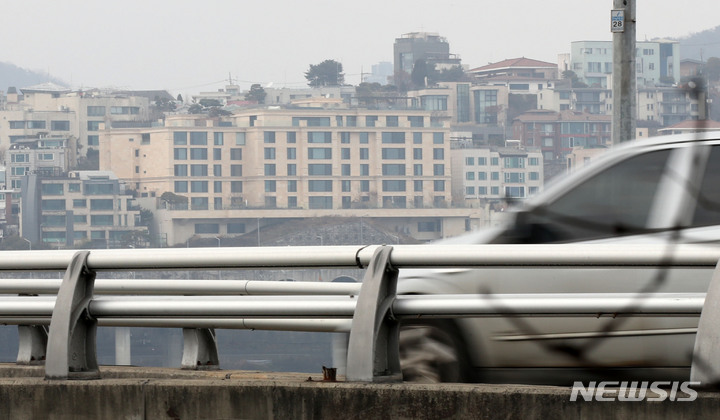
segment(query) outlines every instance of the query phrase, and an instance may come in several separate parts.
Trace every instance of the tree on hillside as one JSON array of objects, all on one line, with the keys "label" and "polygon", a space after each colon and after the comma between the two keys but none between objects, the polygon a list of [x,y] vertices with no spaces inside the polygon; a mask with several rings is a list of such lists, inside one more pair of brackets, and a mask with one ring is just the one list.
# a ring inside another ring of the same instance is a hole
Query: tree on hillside
[{"label": "tree on hillside", "polygon": [[309,70],[305,73],[305,77],[308,81],[308,85],[312,87],[329,86],[336,86],[344,84],[344,77],[342,64],[332,59],[328,59],[316,65],[310,64]]},{"label": "tree on hillside", "polygon": [[260,104],[264,104],[265,100],[267,94],[264,89],[260,84],[252,84],[250,89],[245,95],[245,99],[249,101],[254,101]]}]

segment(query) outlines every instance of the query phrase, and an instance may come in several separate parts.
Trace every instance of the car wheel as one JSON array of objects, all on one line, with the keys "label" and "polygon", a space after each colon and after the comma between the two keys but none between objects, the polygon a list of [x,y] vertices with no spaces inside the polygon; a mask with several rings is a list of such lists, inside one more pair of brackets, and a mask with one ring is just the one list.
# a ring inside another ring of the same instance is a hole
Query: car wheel
[{"label": "car wheel", "polygon": [[404,381],[422,383],[457,382],[468,382],[471,378],[468,360],[464,344],[456,327],[451,321],[426,321],[421,323],[403,323],[400,328],[399,339],[400,363]]}]

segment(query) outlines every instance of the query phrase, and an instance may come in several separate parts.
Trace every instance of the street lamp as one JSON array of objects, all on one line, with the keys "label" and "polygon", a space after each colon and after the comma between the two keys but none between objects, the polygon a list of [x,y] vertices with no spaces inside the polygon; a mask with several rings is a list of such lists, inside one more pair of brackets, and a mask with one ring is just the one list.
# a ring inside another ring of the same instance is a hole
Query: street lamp
[{"label": "street lamp", "polygon": [[221,247],[221,239],[219,237],[215,237],[215,238],[218,242],[218,247]]},{"label": "street lamp", "polygon": [[32,250],[32,245],[31,241],[21,236],[20,235],[20,239],[21,239],[27,242],[29,246],[29,250]]}]

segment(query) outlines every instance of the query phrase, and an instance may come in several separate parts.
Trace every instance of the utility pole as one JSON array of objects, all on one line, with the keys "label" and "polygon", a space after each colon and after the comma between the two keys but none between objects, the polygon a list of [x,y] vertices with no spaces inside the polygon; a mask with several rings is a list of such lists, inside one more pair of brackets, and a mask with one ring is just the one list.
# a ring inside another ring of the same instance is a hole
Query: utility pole
[{"label": "utility pole", "polygon": [[613,35],[613,81],[612,85],[613,103],[612,139],[613,145],[632,140],[635,136],[636,118],[637,113],[636,108],[636,11],[635,0],[613,0],[613,9],[611,13],[611,31]]}]

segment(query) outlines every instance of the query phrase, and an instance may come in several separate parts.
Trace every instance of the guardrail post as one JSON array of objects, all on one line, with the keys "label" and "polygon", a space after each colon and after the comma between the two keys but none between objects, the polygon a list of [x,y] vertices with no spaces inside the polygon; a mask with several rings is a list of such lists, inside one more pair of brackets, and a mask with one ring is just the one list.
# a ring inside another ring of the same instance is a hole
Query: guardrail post
[{"label": "guardrail post", "polygon": [[395,299],[398,270],[390,265],[391,246],[382,246],[376,250],[365,274],[353,318],[349,341],[346,379],[350,381],[373,382],[402,382],[402,377],[399,358],[399,324],[392,315],[391,310],[392,304]]},{"label": "guardrail post", "polygon": [[67,269],[57,296],[51,320],[48,342],[45,375],[45,379],[95,379],[100,378],[96,355],[96,337],[97,321],[91,317],[88,311],[88,305],[92,299],[95,276],[95,272],[89,269],[87,262],[90,251],[81,251],[74,255]]},{"label": "guardrail post", "polygon": [[16,363],[20,365],[41,364],[45,362],[46,356],[46,351],[48,340],[48,330],[46,326],[38,325],[19,325],[18,329],[19,345]]},{"label": "guardrail post", "polygon": [[217,342],[214,329],[210,328],[183,328],[183,337],[184,343],[182,361],[182,369],[191,370],[212,370],[219,369],[219,360],[217,346]]},{"label": "guardrail post", "polygon": [[706,296],[701,313],[695,341],[691,367],[690,381],[697,381],[704,387],[720,387],[720,328],[717,327],[720,323],[720,260],[714,271]]}]

